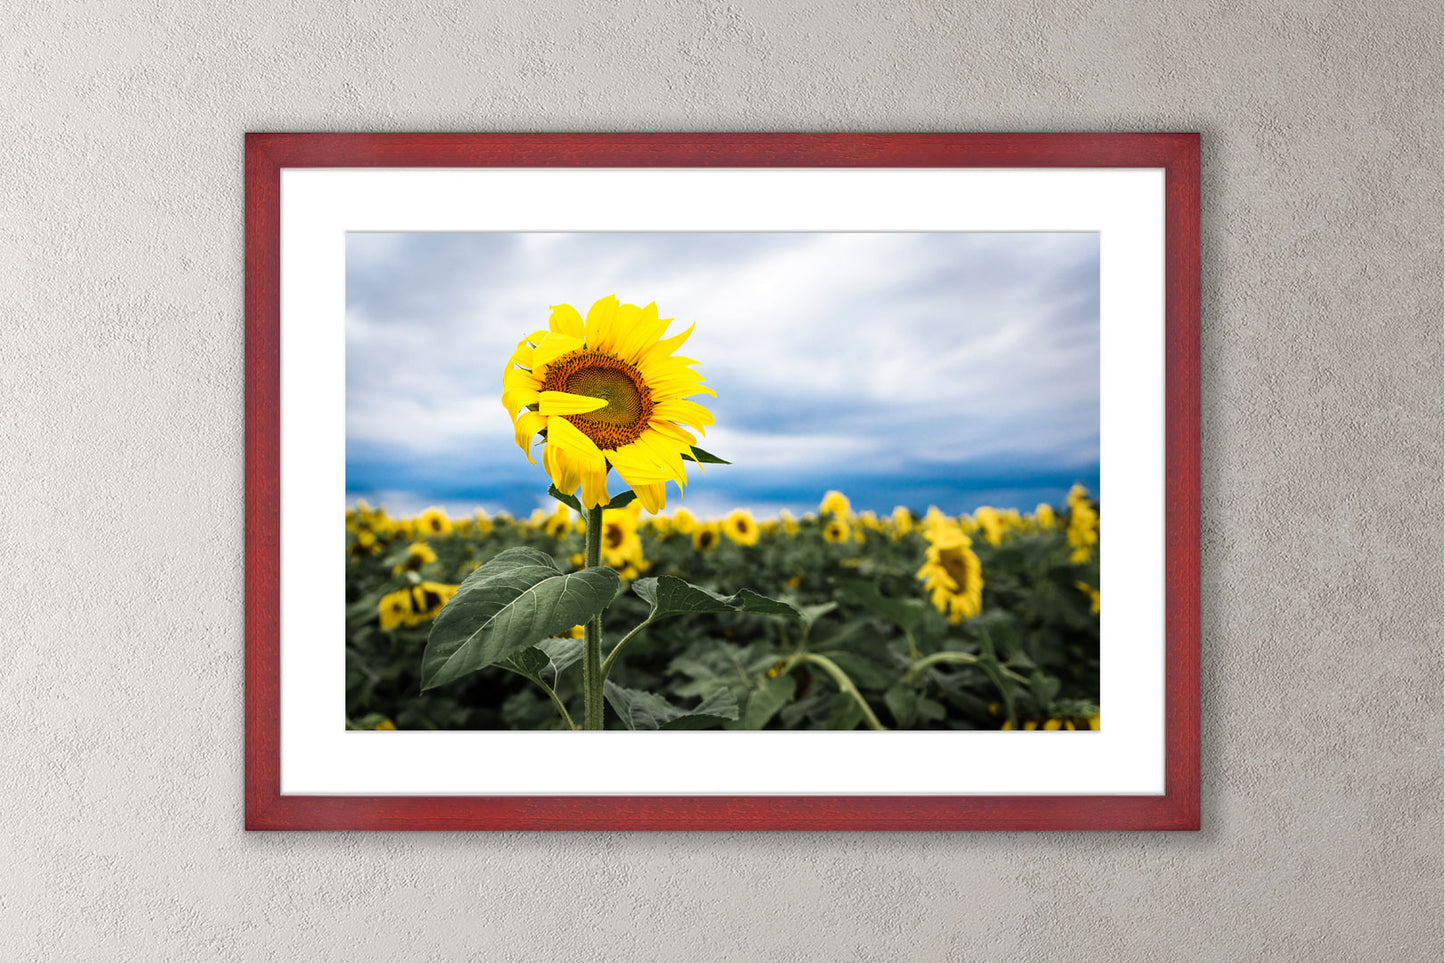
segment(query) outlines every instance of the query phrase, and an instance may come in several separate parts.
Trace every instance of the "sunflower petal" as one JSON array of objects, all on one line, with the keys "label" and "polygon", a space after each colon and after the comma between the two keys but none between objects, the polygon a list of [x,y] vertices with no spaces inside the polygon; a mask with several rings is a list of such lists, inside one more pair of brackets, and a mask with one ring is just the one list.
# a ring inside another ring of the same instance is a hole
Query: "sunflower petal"
[{"label": "sunflower petal", "polygon": [[514,420],[521,409],[539,402],[539,393],[534,387],[526,386],[521,386],[503,392],[502,403]]},{"label": "sunflower petal", "polygon": [[614,327],[619,305],[617,298],[609,295],[596,301],[588,311],[584,327],[587,346],[596,350],[608,350],[614,341]]},{"label": "sunflower petal", "polygon": [[606,399],[560,391],[549,391],[539,392],[540,413],[544,415],[566,415],[587,413],[608,406]]},{"label": "sunflower petal", "polygon": [[714,424],[714,416],[703,406],[691,401],[679,399],[670,399],[657,404],[654,409],[654,417],[692,425],[705,435],[704,427]]},{"label": "sunflower petal", "polygon": [[575,308],[567,304],[551,305],[552,313],[548,323],[552,332],[581,339],[585,337],[583,320]]},{"label": "sunflower petal", "polygon": [[548,333],[537,346],[534,352],[534,360],[533,371],[539,371],[558,357],[581,348],[584,344],[581,339],[562,334]]},{"label": "sunflower petal", "polygon": [[603,456],[601,451],[591,439],[563,417],[554,415],[546,417],[549,444],[557,443],[578,453],[592,458],[601,459]]},{"label": "sunflower petal", "polygon": [[632,487],[645,511],[656,514],[665,508],[666,488],[665,484],[645,484]]},{"label": "sunflower petal", "polygon": [[528,411],[522,413],[517,419],[514,426],[516,444],[524,451],[532,465],[537,463],[530,452],[532,436],[547,426],[547,418],[534,411]]}]

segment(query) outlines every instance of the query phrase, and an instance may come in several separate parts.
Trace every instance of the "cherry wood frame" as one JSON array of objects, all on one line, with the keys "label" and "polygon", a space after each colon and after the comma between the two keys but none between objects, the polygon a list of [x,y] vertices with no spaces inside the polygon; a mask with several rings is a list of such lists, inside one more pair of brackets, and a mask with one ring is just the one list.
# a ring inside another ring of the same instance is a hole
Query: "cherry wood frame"
[{"label": "cherry wood frame", "polygon": [[[249,133],[245,143],[246,350],[246,515],[245,822],[249,830],[1196,830],[1200,826],[1199,691],[1199,316],[1200,312],[1199,137],[1193,133],[685,133],[491,133]],[[725,167],[1162,168],[1165,172],[1166,461],[1165,794],[1157,796],[301,796],[280,794],[279,482],[280,478],[280,171],[287,167]]]}]

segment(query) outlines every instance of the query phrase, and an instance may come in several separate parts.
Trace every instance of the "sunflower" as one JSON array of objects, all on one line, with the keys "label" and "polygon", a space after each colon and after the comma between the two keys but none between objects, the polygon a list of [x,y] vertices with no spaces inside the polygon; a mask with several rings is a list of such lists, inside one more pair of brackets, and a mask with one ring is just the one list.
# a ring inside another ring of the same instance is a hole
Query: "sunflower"
[{"label": "sunflower", "polygon": [[759,541],[759,528],[750,512],[744,509],[736,509],[725,517],[721,523],[722,532],[732,541],[743,546],[753,546]]},{"label": "sunflower", "polygon": [[925,563],[919,570],[916,577],[923,580],[936,609],[947,616],[950,623],[957,624],[964,617],[972,618],[980,613],[983,582],[980,561],[971,546],[971,541],[957,525],[935,524],[926,533],[929,543]]},{"label": "sunflower", "polygon": [[1036,507],[1034,514],[1034,521],[1037,527],[1041,530],[1050,530],[1056,525],[1056,515],[1052,506],[1047,503],[1039,503]]},{"label": "sunflower", "polygon": [[437,507],[432,507],[425,510],[415,521],[417,531],[426,534],[439,536],[444,535],[449,535],[452,531],[453,526],[444,510]]},{"label": "sunflower", "polygon": [[553,514],[547,517],[543,524],[543,529],[548,536],[558,539],[564,538],[571,533],[573,525],[571,511],[566,505],[558,505]]},{"label": "sunflower", "polygon": [[895,507],[891,515],[892,531],[893,540],[900,540],[908,535],[913,529],[914,525],[912,513],[904,506],[900,505]]},{"label": "sunflower", "polygon": [[579,491],[582,505],[590,509],[608,503],[607,474],[614,467],[649,513],[664,508],[667,480],[686,486],[685,460],[697,438],[682,425],[693,425],[700,433],[715,420],[709,410],[687,398],[702,392],[716,395],[690,366],[699,362],[672,354],[689,338],[693,328],[669,338],[662,337],[671,319],[659,318],[655,303],[640,308],[608,296],[592,304],[585,321],[571,305],[553,305],[548,330],[535,331],[518,344],[504,371],[502,403],[513,420],[516,440],[530,461],[533,435],[546,431],[543,466],[557,488],[567,495]]},{"label": "sunflower", "polygon": [[974,511],[972,516],[984,538],[990,545],[997,546],[1001,543],[1004,529],[1004,523],[1003,516],[993,508],[989,506],[981,506]]},{"label": "sunflower", "polygon": [[1083,563],[1089,560],[1099,540],[1099,517],[1092,505],[1085,489],[1079,485],[1075,485],[1068,494],[1069,518],[1067,530],[1067,541],[1072,549],[1071,560],[1075,563]]},{"label": "sunflower", "polygon": [[412,599],[412,613],[407,624],[414,625],[433,618],[458,591],[460,586],[424,581],[410,588]]},{"label": "sunflower", "polygon": [[695,517],[685,509],[680,509],[671,517],[671,529],[681,535],[692,535],[697,529],[699,524]]},{"label": "sunflower", "polygon": [[851,529],[847,522],[839,518],[834,518],[826,523],[823,529],[823,536],[827,541],[837,544],[846,543],[852,536]]},{"label": "sunflower", "polygon": [[426,565],[437,561],[437,554],[424,542],[416,542],[409,546],[407,557],[402,564],[394,566],[392,574],[397,575],[404,570],[416,571]]},{"label": "sunflower", "polygon": [[630,506],[622,509],[612,509],[604,511],[600,540],[601,548],[601,561],[608,566],[619,569],[642,561],[642,545],[638,532],[638,513]]},{"label": "sunflower", "polygon": [[1083,581],[1078,581],[1075,586],[1090,599],[1090,613],[1096,615],[1100,613],[1100,592]]},{"label": "sunflower", "polygon": [[456,593],[460,586],[425,581],[383,596],[379,603],[380,626],[384,630],[391,630],[401,626],[413,627],[434,617]]},{"label": "sunflower", "polygon": [[382,630],[390,631],[403,624],[412,614],[412,604],[411,593],[407,588],[388,594],[382,597],[379,603],[380,626]]},{"label": "sunflower", "polygon": [[800,526],[794,515],[789,511],[785,509],[780,512],[779,520],[783,534],[790,538],[797,536],[800,530]]},{"label": "sunflower", "polygon": [[851,514],[851,504],[848,498],[840,492],[831,490],[826,493],[819,506],[819,513],[824,516],[835,515],[841,518],[848,518]]},{"label": "sunflower", "polygon": [[699,525],[694,531],[692,537],[694,548],[703,552],[708,552],[717,547],[720,539],[720,525],[715,522],[708,522]]}]

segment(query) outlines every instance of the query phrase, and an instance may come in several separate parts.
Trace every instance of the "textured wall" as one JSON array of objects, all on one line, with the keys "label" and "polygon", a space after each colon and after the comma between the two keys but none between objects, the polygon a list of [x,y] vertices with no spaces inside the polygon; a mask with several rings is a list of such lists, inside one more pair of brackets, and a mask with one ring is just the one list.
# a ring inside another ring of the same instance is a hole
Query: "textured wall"
[{"label": "textured wall", "polygon": [[[522,959],[590,947],[597,958],[1128,960],[1439,960],[1441,937],[1441,20],[1439,3],[1005,0],[969,5],[940,2],[471,3],[458,0],[138,5],[36,0],[0,10],[0,425],[0,531],[11,572],[0,657],[0,959]],[[530,835],[248,834],[242,828],[242,132],[271,129],[1186,129],[1204,132],[1204,831],[1196,835]]]}]

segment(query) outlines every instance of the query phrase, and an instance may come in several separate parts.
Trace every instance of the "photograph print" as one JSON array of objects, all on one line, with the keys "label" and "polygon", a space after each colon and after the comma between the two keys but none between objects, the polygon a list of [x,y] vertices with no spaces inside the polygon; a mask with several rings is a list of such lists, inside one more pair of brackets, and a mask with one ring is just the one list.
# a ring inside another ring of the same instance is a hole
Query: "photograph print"
[{"label": "photograph print", "polygon": [[1098,233],[347,233],[345,246],[345,726],[365,730],[978,730],[1087,732],[1100,729],[1100,245]]}]

